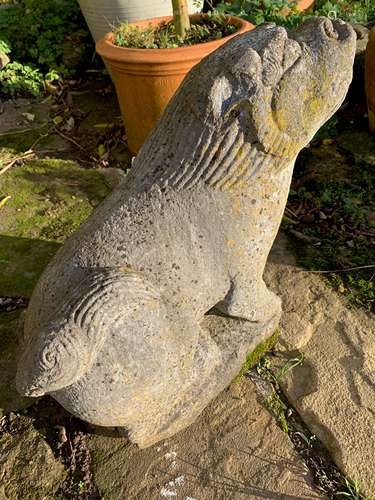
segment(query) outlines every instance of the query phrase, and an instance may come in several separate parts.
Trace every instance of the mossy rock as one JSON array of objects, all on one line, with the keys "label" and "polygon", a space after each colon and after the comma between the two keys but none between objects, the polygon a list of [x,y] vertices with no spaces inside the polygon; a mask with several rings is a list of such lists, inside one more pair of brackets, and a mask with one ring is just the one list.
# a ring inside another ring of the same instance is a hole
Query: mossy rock
[{"label": "mossy rock", "polygon": [[0,296],[20,296],[29,297],[41,273],[60,245],[69,235],[73,233],[90,214],[95,206],[112,190],[104,175],[97,170],[80,168],[75,162],[58,160],[39,160],[30,162],[20,167],[14,167],[0,177],[0,200],[7,196],[11,196],[7,202],[0,210]]}]

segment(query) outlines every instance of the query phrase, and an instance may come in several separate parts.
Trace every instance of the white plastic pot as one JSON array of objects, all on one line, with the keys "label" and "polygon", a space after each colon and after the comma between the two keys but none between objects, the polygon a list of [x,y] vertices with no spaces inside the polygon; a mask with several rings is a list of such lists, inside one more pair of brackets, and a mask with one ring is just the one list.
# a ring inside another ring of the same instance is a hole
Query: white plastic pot
[{"label": "white plastic pot", "polygon": [[[113,26],[121,22],[127,21],[129,22],[156,17],[172,15],[172,4],[171,0],[78,0],[81,9],[87,23],[90,31],[95,41],[99,40],[107,33],[113,30]],[[203,6],[203,0],[188,0],[189,10],[190,15],[201,11]]]}]

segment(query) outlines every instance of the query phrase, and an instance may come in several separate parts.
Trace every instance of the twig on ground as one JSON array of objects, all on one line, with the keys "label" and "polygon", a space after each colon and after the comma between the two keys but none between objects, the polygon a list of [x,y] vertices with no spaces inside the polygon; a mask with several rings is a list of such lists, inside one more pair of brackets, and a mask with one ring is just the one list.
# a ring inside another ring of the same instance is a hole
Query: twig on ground
[{"label": "twig on ground", "polygon": [[298,218],[297,214],[293,211],[287,206],[285,208],[286,212],[287,211],[293,216],[297,219],[298,219]]},{"label": "twig on ground", "polygon": [[2,208],[11,198],[11,196],[9,195],[7,196],[6,196],[2,199],[0,201],[0,208]]},{"label": "twig on ground", "polygon": [[3,174],[19,161],[22,160],[29,158],[37,153],[33,150],[38,142],[49,135],[50,133],[50,129],[48,132],[39,136],[30,147],[27,151],[26,151],[20,156],[13,159],[0,170],[0,175],[2,175]]},{"label": "twig on ground", "polygon": [[299,269],[298,272],[305,273],[335,273],[353,271],[362,269],[375,268],[375,264],[369,264],[371,265],[360,266],[348,268],[331,270],[303,270]]},{"label": "twig on ground", "polygon": [[90,158],[95,160],[95,158],[81,145],[76,141],[62,132],[56,127],[54,127],[54,131],[59,135],[66,140],[70,142],[74,145],[80,149]]},{"label": "twig on ground", "polygon": [[15,135],[33,131],[35,131],[42,128],[46,126],[47,123],[44,123],[44,124],[38,127],[26,128],[27,129],[14,130],[7,132],[2,133],[1,132],[0,137],[2,137],[10,135]]},{"label": "twig on ground", "polygon": [[321,241],[320,239],[313,236],[309,236],[299,231],[292,229],[290,229],[289,232],[294,235],[297,239],[313,244],[313,243],[317,243]]},{"label": "twig on ground", "polygon": [[20,156],[15,158],[12,160],[0,170],[0,175],[2,175],[3,174],[19,161],[22,160],[29,158],[31,156],[35,155],[35,152],[29,150],[24,153],[24,154]]}]

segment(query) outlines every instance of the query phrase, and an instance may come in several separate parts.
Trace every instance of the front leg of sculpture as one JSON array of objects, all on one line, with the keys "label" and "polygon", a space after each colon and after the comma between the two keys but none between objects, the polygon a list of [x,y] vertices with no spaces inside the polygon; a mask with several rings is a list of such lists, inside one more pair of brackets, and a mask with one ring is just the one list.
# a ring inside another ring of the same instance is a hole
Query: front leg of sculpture
[{"label": "front leg of sculpture", "polygon": [[[355,46],[355,34],[351,27],[340,21],[315,18],[290,31],[269,23],[233,39],[206,58],[189,73],[139,153],[125,182],[117,188],[66,243],[46,269],[32,296],[26,317],[24,350],[17,372],[17,387],[22,394],[37,396],[49,393],[73,414],[94,424],[125,427],[131,440],[144,447],[169,436],[190,424],[216,395],[227,386],[239,371],[246,355],[274,332],[280,317],[280,300],[267,289],[262,279],[265,263],[282,218],[296,156],[343,101],[351,80]],[[214,314],[218,308],[228,316]]]},{"label": "front leg of sculpture", "polygon": [[249,284],[248,280],[234,278],[230,290],[224,300],[217,304],[216,308],[223,313],[235,318],[242,318],[252,322],[264,323],[267,324],[273,316],[279,317],[281,310],[281,299],[268,289],[261,277],[256,280],[254,285]]}]

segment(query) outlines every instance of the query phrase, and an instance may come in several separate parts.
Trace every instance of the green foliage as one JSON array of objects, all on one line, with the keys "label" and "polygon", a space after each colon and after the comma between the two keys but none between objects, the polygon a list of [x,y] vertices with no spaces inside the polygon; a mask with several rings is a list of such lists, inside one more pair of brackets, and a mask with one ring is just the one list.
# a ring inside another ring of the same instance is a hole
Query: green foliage
[{"label": "green foliage", "polygon": [[27,95],[38,96],[43,86],[43,77],[39,70],[27,65],[24,65],[17,62],[11,62],[4,69],[0,71],[0,87],[2,92],[10,96]]},{"label": "green foliage", "polygon": [[64,63],[64,45],[71,34],[85,27],[78,4],[75,0],[23,0],[14,6],[0,10],[0,39],[10,40],[12,51],[12,59],[24,63],[37,65],[44,71],[54,70],[62,74],[69,74],[69,70]]},{"label": "green foliage", "polygon": [[274,414],[282,430],[286,433],[290,433],[289,408],[283,400],[280,388],[280,385],[287,372],[304,363],[304,358],[302,354],[297,357],[289,359],[275,372],[273,369],[271,361],[267,356],[263,356],[256,367],[256,371],[260,377],[270,383],[271,387],[271,393],[264,402],[265,407],[272,413]]},{"label": "green foliage", "polygon": [[[304,242],[298,246],[299,263],[308,269],[323,271],[333,288],[346,297],[354,304],[370,310],[375,308],[375,269],[373,245],[375,234],[375,177],[374,173],[375,157],[375,143],[367,133],[350,130],[355,126],[335,116],[320,133],[321,141],[312,146],[300,155],[297,161],[293,183],[298,188],[290,190],[287,212],[294,219],[284,218],[283,227]],[[323,157],[328,158],[323,169],[320,161]]]},{"label": "green foliage", "polygon": [[314,15],[326,16],[332,19],[340,18],[345,21],[350,22],[365,23],[375,20],[375,3],[371,0],[317,0],[314,10]]},{"label": "green foliage", "polygon": [[84,57],[84,52],[89,50],[90,56],[94,51],[91,40],[76,0],[20,0],[16,4],[0,9],[0,50],[8,54],[13,62],[0,72],[0,93],[13,96],[18,95],[37,95],[43,88],[42,84],[44,75],[48,74],[50,79],[56,80],[59,75],[66,77],[75,76],[77,65],[77,57],[73,64],[71,54],[75,52],[78,46],[81,52],[81,61],[90,60],[90,57]]},{"label": "green foliage", "polygon": [[352,500],[374,500],[375,498],[374,496],[364,496],[361,491],[360,483],[358,479],[351,480],[343,477],[342,481],[344,488],[345,486],[345,491],[340,491],[336,493],[339,498],[348,498]]},{"label": "green foliage", "polygon": [[216,8],[219,12],[241,17],[256,25],[266,22],[275,22],[278,24],[296,25],[302,19],[295,7],[295,3],[287,0],[235,0],[232,2],[220,2]]},{"label": "green foliage", "polygon": [[226,15],[217,12],[213,12],[208,14],[203,22],[199,22],[191,23],[191,27],[184,39],[178,36],[173,22],[163,23],[155,27],[150,25],[146,28],[142,28],[124,23],[115,28],[115,44],[122,47],[144,48],[148,49],[163,48],[174,48],[185,45],[192,45],[219,39],[234,33],[237,29],[234,25],[230,24]]},{"label": "green foliage", "polygon": [[295,26],[302,22],[306,17],[315,16],[326,16],[332,19],[339,18],[349,22],[369,22],[375,20],[375,2],[371,0],[317,0],[313,9],[308,12],[300,13],[296,8],[296,2],[285,0],[235,0],[231,2],[221,1],[217,6],[217,11],[236,16],[242,17],[254,24],[258,24],[268,21],[275,22],[282,25]]},{"label": "green foliage", "polygon": [[0,52],[4,53],[5,54],[9,54],[11,51],[11,47],[9,41],[0,39]]}]

